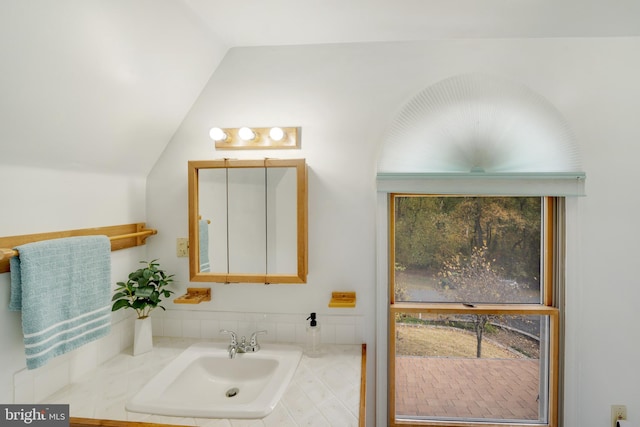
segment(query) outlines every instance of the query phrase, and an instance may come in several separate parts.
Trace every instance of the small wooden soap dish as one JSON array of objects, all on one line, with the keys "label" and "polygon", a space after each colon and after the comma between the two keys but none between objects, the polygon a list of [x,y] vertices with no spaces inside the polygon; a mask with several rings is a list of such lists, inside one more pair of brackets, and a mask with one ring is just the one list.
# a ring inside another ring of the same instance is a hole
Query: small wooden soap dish
[{"label": "small wooden soap dish", "polygon": [[187,288],[187,294],[181,296],[173,300],[175,304],[198,304],[207,301],[211,301],[211,288]]},{"label": "small wooden soap dish", "polygon": [[352,308],[356,306],[356,292],[332,292],[332,296],[328,306],[334,308]]}]

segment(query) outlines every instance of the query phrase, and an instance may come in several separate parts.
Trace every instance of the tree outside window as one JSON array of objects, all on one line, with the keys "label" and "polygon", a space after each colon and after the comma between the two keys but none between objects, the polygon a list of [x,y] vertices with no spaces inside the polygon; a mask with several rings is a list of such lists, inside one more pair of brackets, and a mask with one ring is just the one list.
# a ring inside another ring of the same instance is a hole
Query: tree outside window
[{"label": "tree outside window", "polygon": [[[409,195],[392,195],[393,288],[390,321],[395,336],[390,357],[395,384],[393,424],[400,419],[406,425],[421,425],[437,422],[440,426],[445,421],[503,425],[514,422],[550,425],[554,420],[556,392],[550,388],[556,383],[549,375],[550,350],[557,340],[557,310],[543,303],[545,291],[550,293],[550,284],[544,282],[543,252],[553,247],[546,239],[544,219],[551,199],[536,197],[444,197]],[[492,387],[497,397],[485,394],[480,385]],[[449,372],[447,379],[437,376],[444,371]],[[517,395],[517,399],[508,400],[509,395]],[[483,377],[486,372],[494,372],[487,378]],[[504,388],[494,386],[504,381]]]}]

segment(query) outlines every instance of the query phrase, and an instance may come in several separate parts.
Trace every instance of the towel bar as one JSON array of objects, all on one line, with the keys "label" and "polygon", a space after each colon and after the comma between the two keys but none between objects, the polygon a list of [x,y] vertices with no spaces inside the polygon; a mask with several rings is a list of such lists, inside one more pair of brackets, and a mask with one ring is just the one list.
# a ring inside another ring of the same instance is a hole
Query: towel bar
[{"label": "towel bar", "polygon": [[[76,230],[65,232],[57,232],[26,236],[16,236],[8,238],[0,238],[0,244],[16,246],[37,241],[46,240],[57,238],[87,235],[106,235],[112,242],[132,239],[131,242],[112,244],[112,251],[143,244],[146,237],[157,234],[157,230],[144,228],[144,223],[128,224],[120,226],[112,226],[92,229]],[[18,251],[10,248],[0,248],[0,273],[9,272],[8,263],[9,258],[20,255]],[[126,231],[131,231],[138,230],[134,232],[126,233]],[[116,234],[118,231],[125,234]],[[108,235],[111,233],[115,235]]]},{"label": "towel bar", "polygon": [[[124,239],[135,237],[140,237],[153,235],[157,234],[157,230],[153,229],[150,229],[138,232],[114,236],[109,236],[110,241]],[[15,256],[19,256],[19,252],[17,250],[5,248],[0,248],[0,253],[3,256],[0,256],[0,261],[6,258],[10,258]]]},{"label": "towel bar", "polygon": [[13,257],[14,256],[18,256],[18,251],[11,249],[4,248],[0,248],[0,260]]}]

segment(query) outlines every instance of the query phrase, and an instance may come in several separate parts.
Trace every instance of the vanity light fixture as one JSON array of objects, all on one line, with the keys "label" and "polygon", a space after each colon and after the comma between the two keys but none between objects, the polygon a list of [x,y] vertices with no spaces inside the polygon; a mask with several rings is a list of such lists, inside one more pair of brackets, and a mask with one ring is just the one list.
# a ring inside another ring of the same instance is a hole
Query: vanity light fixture
[{"label": "vanity light fixture", "polygon": [[251,129],[247,127],[241,127],[238,131],[238,135],[242,140],[246,141],[250,141],[255,140],[257,136],[255,132]]},{"label": "vanity light fixture", "polygon": [[216,141],[216,142],[220,141],[224,141],[228,138],[228,134],[222,129],[217,127],[213,127],[212,129],[211,127],[209,134],[212,140]]},{"label": "vanity light fixture", "polygon": [[285,133],[282,128],[278,127],[272,127],[269,132],[269,136],[272,140],[276,141],[280,141],[281,140],[285,137]]},{"label": "vanity light fixture", "polygon": [[215,142],[216,149],[277,149],[300,148],[300,139],[299,141],[300,128],[294,127],[261,127],[221,128],[215,127],[210,130],[209,135]]}]

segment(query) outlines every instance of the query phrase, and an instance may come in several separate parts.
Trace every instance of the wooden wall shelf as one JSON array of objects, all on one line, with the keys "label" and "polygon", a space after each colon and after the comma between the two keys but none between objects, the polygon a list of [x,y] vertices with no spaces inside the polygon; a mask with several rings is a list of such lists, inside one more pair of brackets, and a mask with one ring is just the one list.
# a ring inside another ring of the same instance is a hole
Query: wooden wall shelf
[{"label": "wooden wall shelf", "polygon": [[179,304],[198,304],[202,302],[211,301],[211,288],[187,288],[187,292],[186,294],[174,299],[174,303]]},{"label": "wooden wall shelf", "polygon": [[327,307],[334,308],[352,308],[356,306],[356,292],[332,292],[332,296],[330,301]]}]

